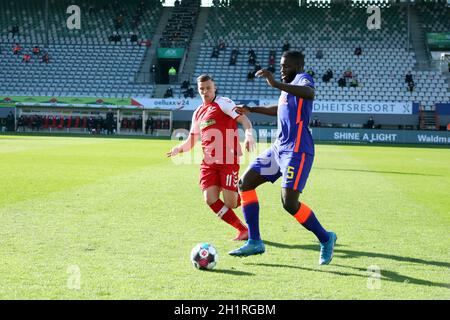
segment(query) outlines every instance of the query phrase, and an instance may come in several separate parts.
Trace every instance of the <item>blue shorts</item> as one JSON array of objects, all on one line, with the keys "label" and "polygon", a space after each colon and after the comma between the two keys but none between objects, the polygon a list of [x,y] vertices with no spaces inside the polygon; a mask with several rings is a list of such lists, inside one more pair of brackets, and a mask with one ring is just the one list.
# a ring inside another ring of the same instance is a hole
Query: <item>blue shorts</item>
[{"label": "blue shorts", "polygon": [[314,160],[314,156],[306,153],[299,153],[294,155],[292,152],[283,152],[279,153],[277,148],[272,145],[272,146],[256,158],[250,165],[251,169],[257,172],[267,180],[273,183],[280,177],[282,177],[282,188],[288,188],[302,192],[305,186]]}]

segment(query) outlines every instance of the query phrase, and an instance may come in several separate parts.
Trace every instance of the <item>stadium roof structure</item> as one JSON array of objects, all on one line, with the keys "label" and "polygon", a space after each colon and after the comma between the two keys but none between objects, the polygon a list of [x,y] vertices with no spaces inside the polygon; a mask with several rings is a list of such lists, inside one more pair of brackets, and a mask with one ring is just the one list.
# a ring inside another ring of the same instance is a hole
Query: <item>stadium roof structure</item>
[{"label": "stadium roof structure", "polygon": [[[324,4],[324,5],[334,3],[332,4],[342,3],[347,4],[356,3],[360,4],[383,3],[409,3],[413,4],[418,3],[444,2],[445,1],[450,5],[450,0],[291,0],[290,1],[299,3],[299,5]],[[205,7],[220,6],[225,6],[235,0],[201,0],[201,6]],[[174,6],[176,0],[161,0],[162,6]],[[243,0],[250,2],[261,2],[261,0]],[[184,0],[180,0],[181,2]]]}]

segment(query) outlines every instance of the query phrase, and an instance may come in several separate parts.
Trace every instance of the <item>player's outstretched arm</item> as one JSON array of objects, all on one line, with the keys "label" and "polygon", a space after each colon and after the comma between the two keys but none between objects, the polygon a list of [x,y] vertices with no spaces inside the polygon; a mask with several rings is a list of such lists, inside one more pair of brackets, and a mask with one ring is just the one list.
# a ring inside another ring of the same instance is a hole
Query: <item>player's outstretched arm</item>
[{"label": "player's outstretched arm", "polygon": [[315,96],[314,89],[310,87],[306,86],[291,85],[291,84],[276,81],[273,77],[273,74],[267,70],[264,69],[257,71],[256,76],[265,78],[268,84],[273,87],[298,97],[310,100],[313,100]]},{"label": "player's outstretched arm", "polygon": [[257,113],[266,115],[271,116],[277,116],[278,105],[262,106],[258,106],[252,107],[245,105],[238,105],[236,108],[236,112],[242,115],[246,115],[250,113]]},{"label": "player's outstretched arm", "polygon": [[245,138],[244,142],[245,148],[249,153],[255,149],[256,144],[255,140],[253,136],[253,130],[252,125],[250,121],[247,116],[243,115],[242,115],[237,118],[237,122],[241,124],[243,127],[245,131]]},{"label": "player's outstretched arm", "polygon": [[197,134],[193,134],[191,133],[187,139],[184,142],[177,146],[173,147],[170,151],[166,153],[167,157],[172,157],[178,154],[178,153],[187,152],[191,150],[195,145],[198,139],[198,135]]},{"label": "player's outstretched arm", "polygon": [[166,153],[167,157],[172,157],[178,154],[178,153],[187,152],[191,150],[195,145],[200,135],[200,129],[199,124],[196,118],[196,112],[194,112],[192,119],[190,133],[188,137],[184,142],[177,146],[176,146]]}]

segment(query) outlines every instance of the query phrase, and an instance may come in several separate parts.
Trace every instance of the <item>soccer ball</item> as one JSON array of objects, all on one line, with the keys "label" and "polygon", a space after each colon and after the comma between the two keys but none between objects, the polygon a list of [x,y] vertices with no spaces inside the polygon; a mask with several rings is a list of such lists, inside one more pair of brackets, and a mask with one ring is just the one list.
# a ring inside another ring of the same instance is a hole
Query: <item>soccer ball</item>
[{"label": "soccer ball", "polygon": [[209,270],[213,269],[216,265],[218,260],[218,254],[216,248],[212,244],[206,243],[199,243],[192,249],[191,254],[191,261],[195,268],[203,270]]}]

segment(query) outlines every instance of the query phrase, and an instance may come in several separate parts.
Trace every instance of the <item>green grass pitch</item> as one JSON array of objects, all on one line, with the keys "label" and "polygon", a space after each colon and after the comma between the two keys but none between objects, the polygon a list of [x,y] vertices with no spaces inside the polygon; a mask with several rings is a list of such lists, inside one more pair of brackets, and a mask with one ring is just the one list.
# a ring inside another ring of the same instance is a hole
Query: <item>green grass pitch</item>
[{"label": "green grass pitch", "polygon": [[[314,210],[324,227],[337,232],[338,240],[332,265],[318,266],[319,246],[314,236],[283,211],[280,201],[280,183],[266,184],[259,188],[261,233],[266,243],[266,254],[238,259],[226,254],[241,244],[229,240],[236,234],[233,229],[215,217],[203,201],[198,185],[198,164],[176,165],[164,155],[176,142],[163,140],[19,136],[0,136],[0,299],[450,299],[450,149],[367,146],[317,145],[315,162],[302,200]],[[197,271],[189,262],[190,249],[196,244],[204,241],[213,243],[219,251],[219,263],[214,271]]]}]

